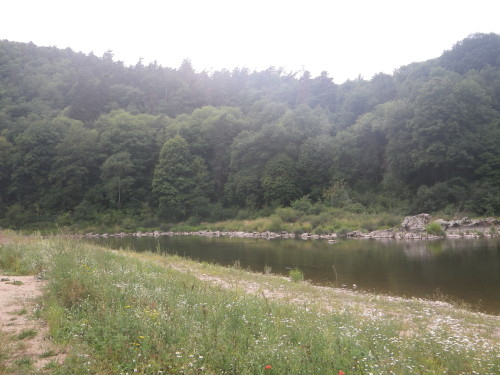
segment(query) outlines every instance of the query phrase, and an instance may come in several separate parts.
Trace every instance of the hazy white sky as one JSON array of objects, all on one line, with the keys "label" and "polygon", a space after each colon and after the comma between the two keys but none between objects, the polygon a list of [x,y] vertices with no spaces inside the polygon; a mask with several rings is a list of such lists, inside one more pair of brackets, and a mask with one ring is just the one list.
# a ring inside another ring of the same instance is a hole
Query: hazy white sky
[{"label": "hazy white sky", "polygon": [[126,65],[135,64],[142,56],[144,65],[155,60],[163,66],[178,68],[184,58],[190,58],[196,71],[242,68],[262,70],[271,66],[282,67],[287,71],[309,70],[314,77],[325,69],[337,84],[355,78],[360,74],[367,80],[380,71],[389,74],[403,65],[436,57],[470,34],[478,32],[500,34],[500,0],[461,1],[457,0],[325,0],[289,1],[273,0],[136,0],[2,0],[0,15],[0,39],[23,42],[32,42],[40,46],[70,47],[75,51],[92,52],[100,57],[107,50],[112,50],[116,60],[124,61]]}]

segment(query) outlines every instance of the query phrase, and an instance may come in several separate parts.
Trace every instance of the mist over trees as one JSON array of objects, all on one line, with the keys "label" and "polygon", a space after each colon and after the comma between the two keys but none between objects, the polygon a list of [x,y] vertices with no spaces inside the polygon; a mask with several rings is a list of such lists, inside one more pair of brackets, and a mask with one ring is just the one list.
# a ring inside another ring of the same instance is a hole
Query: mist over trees
[{"label": "mist over trees", "polygon": [[299,202],[320,202],[356,211],[392,211],[407,214],[425,211],[470,212],[482,215],[500,215],[500,36],[495,34],[473,34],[433,60],[403,66],[390,75],[380,73],[368,81],[361,78],[338,84],[326,71],[313,78],[309,72],[289,73],[273,66],[263,71],[240,69],[196,73],[187,59],[176,70],[156,64],[125,66],[109,52],[100,57],[60,49],[0,40],[0,223],[8,228],[46,221],[62,224],[101,220],[112,224],[117,216],[134,218],[134,223],[149,226],[184,220],[218,220],[243,216],[249,212],[287,206]]}]

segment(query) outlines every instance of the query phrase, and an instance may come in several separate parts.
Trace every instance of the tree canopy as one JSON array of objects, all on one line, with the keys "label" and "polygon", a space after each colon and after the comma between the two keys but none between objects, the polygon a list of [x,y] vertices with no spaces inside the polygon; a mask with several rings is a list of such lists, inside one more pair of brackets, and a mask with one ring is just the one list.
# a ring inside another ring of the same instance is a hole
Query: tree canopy
[{"label": "tree canopy", "polygon": [[401,212],[412,213],[422,210],[466,210],[486,215],[500,215],[500,36],[495,34],[473,34],[434,59],[401,67],[391,75],[381,73],[368,80],[360,79],[337,83],[325,72],[314,78],[310,72],[287,72],[274,66],[260,72],[241,69],[197,73],[187,59],[176,69],[155,64],[127,66],[114,60],[111,51],[101,57],[30,44],[0,41],[0,225],[15,227],[35,221],[58,221],[61,217],[88,221],[96,215],[117,211],[163,221],[176,221],[194,217],[208,220],[230,215],[238,210],[292,205],[299,201],[335,201],[339,195],[367,209],[387,207],[388,200],[397,201]]}]

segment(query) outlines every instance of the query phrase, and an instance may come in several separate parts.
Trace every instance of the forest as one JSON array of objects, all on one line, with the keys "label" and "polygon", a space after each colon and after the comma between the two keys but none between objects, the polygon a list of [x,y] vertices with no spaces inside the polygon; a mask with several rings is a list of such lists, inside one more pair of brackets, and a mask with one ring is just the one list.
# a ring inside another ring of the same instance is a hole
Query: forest
[{"label": "forest", "polygon": [[314,78],[309,71],[289,72],[272,66],[262,72],[245,69],[196,72],[187,58],[177,69],[140,61],[131,67],[113,59],[112,50],[100,57],[52,47],[40,47],[30,44],[0,40],[0,226],[7,228],[35,227],[50,223],[60,226],[99,222],[149,228],[184,221],[195,223],[264,216],[280,208],[320,205],[355,212],[393,212],[401,214],[443,212],[451,215],[458,212],[486,215],[500,215],[500,34],[473,34],[431,60],[403,65],[390,75],[381,73],[368,80],[361,77],[338,84],[326,71]]}]

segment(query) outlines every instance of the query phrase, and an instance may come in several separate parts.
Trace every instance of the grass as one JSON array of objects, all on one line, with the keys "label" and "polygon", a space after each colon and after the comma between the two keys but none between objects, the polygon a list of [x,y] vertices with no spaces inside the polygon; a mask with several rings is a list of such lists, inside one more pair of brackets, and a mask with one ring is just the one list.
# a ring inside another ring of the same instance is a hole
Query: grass
[{"label": "grass", "polygon": [[445,232],[439,223],[435,222],[431,222],[425,227],[425,231],[429,234],[437,236],[446,236],[446,234]]},{"label": "grass", "polygon": [[0,245],[0,260],[13,252],[19,257],[17,264],[32,267],[31,272],[45,271],[48,282],[41,315],[47,320],[53,340],[68,347],[69,355],[63,365],[45,369],[54,374],[82,373],[97,374],[268,374],[336,374],[340,371],[350,374],[469,374],[473,373],[490,374],[500,373],[500,362],[497,351],[499,344],[499,318],[457,309],[447,304],[357,293],[313,286],[305,282],[295,283],[288,278],[250,273],[237,267],[225,268],[205,263],[198,263],[173,256],[110,250],[75,241],[49,239]]},{"label": "grass", "polygon": [[289,272],[289,276],[291,280],[291,281],[296,282],[296,283],[304,280],[304,275],[302,271],[300,269],[296,268],[295,269],[291,269]]},{"label": "grass", "polygon": [[343,209],[318,206],[317,210],[312,213],[306,213],[290,208],[278,208],[270,216],[239,220],[228,220],[211,223],[202,223],[195,226],[187,226],[181,223],[171,226],[168,230],[175,231],[197,231],[195,230],[261,232],[269,231],[276,232],[285,231],[299,235],[303,233],[309,233],[322,234],[337,233],[341,235],[354,230],[361,230],[366,232],[370,232],[379,229],[386,229],[397,226],[403,221],[403,216],[384,213],[354,213]]},{"label": "grass", "polygon": [[37,331],[33,329],[27,329],[22,331],[15,337],[19,340],[22,340],[30,338],[34,338],[37,334]]}]

